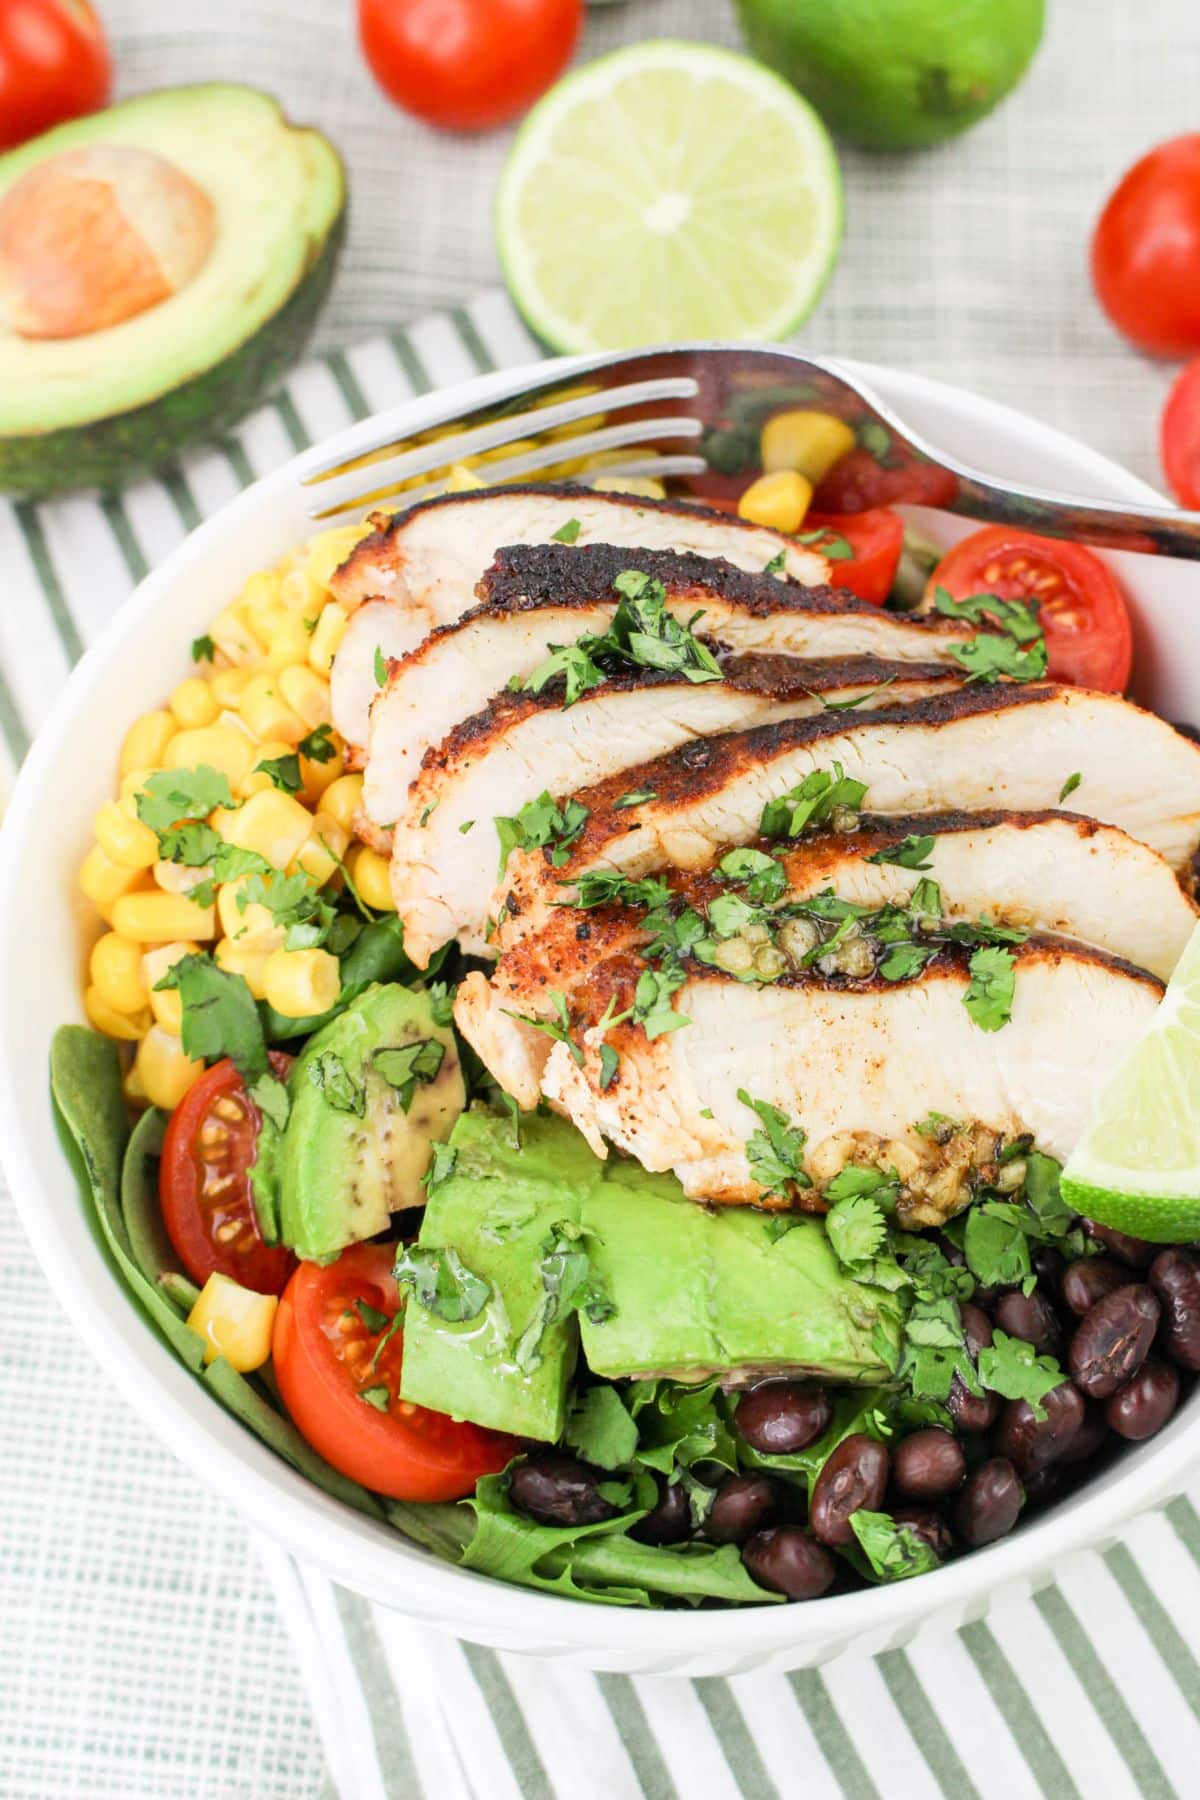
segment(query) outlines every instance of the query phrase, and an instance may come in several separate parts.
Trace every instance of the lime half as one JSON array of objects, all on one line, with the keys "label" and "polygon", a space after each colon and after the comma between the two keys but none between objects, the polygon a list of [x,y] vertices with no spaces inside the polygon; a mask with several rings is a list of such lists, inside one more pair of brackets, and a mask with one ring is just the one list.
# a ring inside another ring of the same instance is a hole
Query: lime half
[{"label": "lime half", "polygon": [[599,59],[559,84],[531,111],[518,136],[501,179],[496,210],[499,251],[512,297],[536,334],[560,351],[587,352],[683,339],[778,339],[790,333],[811,311],[835,260],[842,227],[841,181],[831,140],[815,112],[787,83],[747,58],[704,45],[658,40]]},{"label": "lime half", "polygon": [[1062,1192],[1068,1203],[1089,1218],[1154,1242],[1174,1242],[1200,1238],[1200,925],[1196,926],[1150,1027],[1114,1072],[1101,1093],[1092,1120],[1062,1174]]}]

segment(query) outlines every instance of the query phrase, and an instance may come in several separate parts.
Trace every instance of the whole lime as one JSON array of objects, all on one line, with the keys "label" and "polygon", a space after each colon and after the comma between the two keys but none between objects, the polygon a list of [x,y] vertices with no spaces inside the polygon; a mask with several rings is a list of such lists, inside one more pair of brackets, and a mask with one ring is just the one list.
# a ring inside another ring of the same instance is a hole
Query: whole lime
[{"label": "whole lime", "polygon": [[932,144],[963,131],[985,115],[1017,84],[1039,45],[1044,23],[1044,0],[736,0],[750,50],[793,83],[811,101],[836,133],[873,149],[904,149]]}]

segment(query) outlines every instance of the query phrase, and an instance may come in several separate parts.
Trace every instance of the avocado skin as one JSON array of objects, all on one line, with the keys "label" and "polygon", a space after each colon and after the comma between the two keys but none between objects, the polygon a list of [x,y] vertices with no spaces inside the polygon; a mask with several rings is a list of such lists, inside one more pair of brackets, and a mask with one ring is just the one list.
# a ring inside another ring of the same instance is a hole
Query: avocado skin
[{"label": "avocado skin", "polygon": [[[463,1115],[451,1137],[456,1165],[430,1196],[420,1236],[421,1246],[451,1247],[494,1291],[482,1314],[461,1324],[443,1321],[410,1300],[406,1314],[402,1398],[523,1437],[555,1442],[561,1435],[580,1331],[587,1363],[594,1373],[614,1380],[664,1372],[700,1382],[713,1373],[753,1369],[806,1370],[841,1382],[872,1383],[890,1379],[898,1356],[900,1325],[891,1295],[850,1279],[839,1268],[820,1220],[805,1218],[777,1237],[778,1217],[747,1209],[706,1209],[684,1198],[676,1179],[617,1156],[597,1160],[574,1129],[556,1118],[522,1117],[520,1150],[513,1148],[511,1120],[475,1109]],[[594,1277],[616,1311],[600,1323],[583,1314],[547,1327],[537,1368],[525,1373],[515,1363],[512,1349],[542,1296],[538,1262],[555,1224],[564,1220],[584,1226]]]},{"label": "avocado skin", "polygon": [[256,408],[294,362],[310,336],[333,279],[346,232],[348,211],[344,198],[341,210],[283,308],[267,321],[228,358],[154,400],[133,409],[84,424],[40,434],[0,437],[0,491],[34,501],[82,488],[112,489],[159,468],[185,447],[220,436]]}]

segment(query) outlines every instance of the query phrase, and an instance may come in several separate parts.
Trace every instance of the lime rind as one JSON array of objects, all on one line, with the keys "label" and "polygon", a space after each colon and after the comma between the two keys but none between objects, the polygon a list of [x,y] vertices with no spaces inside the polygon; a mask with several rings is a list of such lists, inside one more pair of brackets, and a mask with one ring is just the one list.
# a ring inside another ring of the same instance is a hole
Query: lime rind
[{"label": "lime rind", "polygon": [[815,111],[781,78],[745,57],[712,46],[660,40],[628,47],[588,65],[558,85],[533,109],[517,136],[497,193],[497,246],[510,293],[533,332],[557,350],[582,353],[684,339],[778,339],[793,333],[815,306],[836,260],[843,224],[842,183],[831,139]]}]

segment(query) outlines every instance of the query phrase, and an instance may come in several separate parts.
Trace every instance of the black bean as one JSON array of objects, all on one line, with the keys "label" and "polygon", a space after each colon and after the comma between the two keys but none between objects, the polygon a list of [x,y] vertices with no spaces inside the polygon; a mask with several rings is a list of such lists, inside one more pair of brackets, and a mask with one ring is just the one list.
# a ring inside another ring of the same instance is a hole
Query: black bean
[{"label": "black bean", "polygon": [[1157,1246],[1146,1241],[1085,1218],[1082,1222],[1085,1233],[1094,1240],[1101,1243],[1115,1256],[1130,1267],[1141,1270],[1147,1268],[1156,1254]]},{"label": "black bean", "polygon": [[960,1485],[965,1472],[965,1460],[962,1448],[952,1433],[939,1427],[929,1427],[918,1430],[901,1441],[892,1451],[892,1478],[897,1491],[909,1499],[933,1499],[950,1493]]},{"label": "black bean", "polygon": [[[999,1398],[993,1394],[972,1395],[957,1373],[953,1379],[947,1405],[956,1426],[963,1432],[977,1432],[987,1430],[993,1424],[999,1409]],[[978,1357],[979,1350],[993,1343],[993,1331],[991,1321],[980,1306],[968,1301],[959,1307],[967,1348],[973,1360]]]},{"label": "black bean", "polygon": [[995,1326],[1009,1335],[1030,1343],[1040,1353],[1053,1352],[1058,1346],[1061,1336],[1061,1329],[1053,1307],[1047,1299],[1036,1291],[1027,1296],[1017,1289],[1003,1295],[996,1306],[993,1316]]},{"label": "black bean", "polygon": [[993,1340],[993,1330],[991,1321],[981,1307],[971,1302],[966,1302],[960,1305],[961,1321],[968,1350],[973,1359],[977,1358],[980,1349],[991,1346]]},{"label": "black bean", "polygon": [[1043,1396],[1041,1402],[1046,1417],[1039,1420],[1028,1402],[1022,1399],[1009,1402],[1004,1409],[996,1435],[995,1447],[1000,1455],[1007,1458],[1023,1477],[1028,1477],[1058,1459],[1069,1446],[1084,1423],[1085,1405],[1081,1392],[1070,1382],[1064,1382]]},{"label": "black bean", "polygon": [[1041,1468],[1023,1478],[1026,1506],[1030,1509],[1041,1509],[1051,1504],[1059,1497],[1064,1485],[1061,1464],[1055,1463]]},{"label": "black bean", "polygon": [[553,1449],[535,1452],[514,1470],[511,1483],[511,1497],[516,1507],[542,1523],[565,1525],[578,1525],[598,1523],[614,1515],[614,1507],[599,1494],[598,1484],[602,1477],[585,1463]]},{"label": "black bean", "polygon": [[1155,1435],[1168,1422],[1179,1400],[1180,1379],[1178,1373],[1170,1364],[1155,1359],[1146,1361],[1132,1379],[1108,1399],[1104,1409],[1107,1422],[1120,1437],[1133,1441],[1141,1441]]},{"label": "black bean", "polygon": [[1079,1429],[1057,1459],[1064,1466],[1075,1465],[1092,1457],[1100,1450],[1110,1435],[1103,1404],[1089,1401],[1085,1406],[1084,1419]]},{"label": "black bean", "polygon": [[1064,1304],[1075,1315],[1081,1317],[1098,1301],[1128,1282],[1128,1270],[1116,1262],[1104,1257],[1084,1257],[1072,1263],[1065,1272],[1061,1284],[1061,1297]]},{"label": "black bean", "polygon": [[832,1405],[824,1389],[795,1381],[770,1381],[752,1389],[741,1398],[736,1408],[735,1423],[744,1441],[762,1454],[789,1454],[805,1449],[825,1433],[832,1419]]},{"label": "black bean", "polygon": [[767,1528],[754,1534],[742,1549],[742,1560],[753,1577],[763,1586],[797,1601],[817,1598],[828,1590],[836,1575],[836,1564],[829,1552],[802,1528],[794,1524]]},{"label": "black bean", "polygon": [[1040,1246],[1032,1251],[1031,1260],[1034,1271],[1040,1283],[1051,1293],[1056,1293],[1066,1266],[1065,1260],[1059,1251],[1050,1246]]},{"label": "black bean", "polygon": [[629,1535],[641,1542],[653,1545],[669,1545],[685,1541],[692,1533],[692,1515],[689,1497],[684,1487],[677,1483],[662,1486],[655,1506],[639,1521],[629,1529]]},{"label": "black bean", "polygon": [[857,1509],[879,1510],[887,1485],[890,1459],[886,1447],[865,1433],[854,1433],[844,1439],[829,1456],[813,1487],[810,1499],[810,1522],[813,1533],[824,1543],[836,1547],[843,1547],[855,1541],[849,1518]]},{"label": "black bean", "polygon": [[954,1540],[948,1524],[944,1517],[937,1511],[914,1506],[895,1508],[891,1514],[896,1523],[908,1525],[943,1561],[953,1553]]},{"label": "black bean", "polygon": [[955,1503],[952,1516],[955,1532],[971,1548],[981,1547],[1007,1534],[1016,1523],[1023,1501],[1022,1486],[1012,1462],[1002,1458],[994,1458],[978,1466],[969,1476]]},{"label": "black bean", "polygon": [[1200,1371],[1200,1260],[1182,1249],[1172,1248],[1161,1251],[1150,1267],[1149,1282],[1162,1305],[1159,1346],[1180,1366],[1190,1371]]},{"label": "black bean", "polygon": [[1134,1375],[1151,1348],[1161,1315],[1160,1305],[1149,1285],[1131,1282],[1101,1299],[1086,1313],[1071,1341],[1068,1358],[1070,1371],[1078,1387],[1090,1398],[1106,1399]]},{"label": "black bean", "polygon": [[704,1535],[712,1542],[742,1544],[755,1532],[766,1526],[779,1505],[780,1494],[776,1483],[764,1475],[745,1474],[728,1476],[720,1485],[704,1524]]}]

